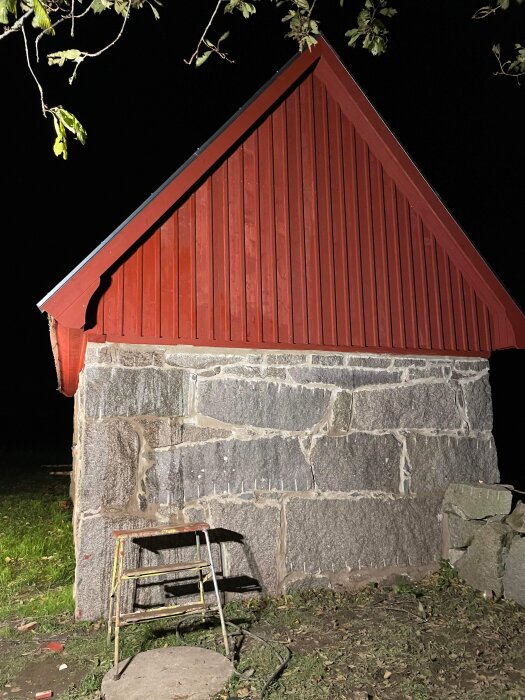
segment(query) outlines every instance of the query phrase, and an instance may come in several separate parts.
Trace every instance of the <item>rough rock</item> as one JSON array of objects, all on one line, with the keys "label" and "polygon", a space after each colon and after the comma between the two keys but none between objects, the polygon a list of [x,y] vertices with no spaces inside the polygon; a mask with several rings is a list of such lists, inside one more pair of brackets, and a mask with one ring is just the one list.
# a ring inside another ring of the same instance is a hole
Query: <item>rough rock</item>
[{"label": "rough rock", "polygon": [[505,520],[506,524],[507,524],[511,527],[513,531],[520,533],[525,533],[525,502],[519,501],[516,506],[512,512]]},{"label": "rough rock", "polygon": [[202,352],[197,351],[192,353],[184,352],[168,352],[166,354],[166,363],[173,366],[191,369],[202,369],[219,365],[224,365],[247,362],[243,355],[227,353],[211,353],[207,354]]},{"label": "rough rock", "polygon": [[481,481],[492,483],[499,481],[496,447],[492,439],[471,438],[464,436],[425,436],[416,434],[407,436],[406,441],[408,458],[411,469],[411,491],[415,493],[432,490],[443,490],[452,482],[477,483]]},{"label": "rough rock", "polygon": [[515,536],[511,543],[505,564],[505,571],[503,581],[505,598],[511,599],[517,602],[521,606],[525,607],[525,538]]},{"label": "rough rock", "polygon": [[488,431],[492,431],[493,420],[493,416],[490,384],[488,375],[484,375],[479,379],[472,381],[461,383],[465,398],[466,408],[469,425],[471,430]]},{"label": "rough rock", "polygon": [[459,483],[453,483],[448,486],[443,499],[443,510],[450,513],[454,513],[465,519],[480,520],[490,516],[510,513],[512,502],[512,495],[510,491],[502,487],[483,484],[471,485]]},{"label": "rough rock", "polygon": [[482,521],[476,520],[465,520],[458,516],[452,513],[447,514],[449,540],[451,548],[465,548],[470,545],[474,536],[486,524]]},{"label": "rough rock", "polygon": [[83,467],[79,487],[78,497],[83,511],[94,511],[101,507],[108,507],[119,509],[125,508],[136,492],[140,449],[139,436],[127,420],[100,421],[86,420],[84,426],[82,447],[83,453]]},{"label": "rough rock", "polygon": [[354,499],[317,499],[293,498],[285,506],[287,533],[286,560],[287,570],[309,573],[327,572],[347,569],[380,568],[387,566],[410,566],[432,562],[441,554],[441,528],[438,521],[439,499],[434,497],[383,499],[362,497]]},{"label": "rough rock", "polygon": [[313,365],[335,366],[342,366],[344,362],[344,355],[340,354],[336,355],[337,354],[326,353],[328,354],[313,354],[311,359]]},{"label": "rough rock", "polygon": [[457,429],[462,425],[455,403],[455,390],[447,383],[435,383],[431,384],[419,384],[372,390],[355,391],[352,421],[352,428],[359,430],[424,428],[449,429]]},{"label": "rough rock", "polygon": [[455,566],[460,576],[468,584],[477,590],[491,592],[498,598],[503,594],[503,583],[502,579],[504,566],[502,550],[508,543],[511,531],[509,527],[501,523],[486,523],[474,536],[470,545],[463,556],[456,562]]},{"label": "rough rock", "polygon": [[343,437],[322,437],[316,441],[310,457],[317,488],[323,491],[376,490],[399,493],[399,467],[402,448],[398,441],[391,435],[372,435],[365,433],[354,433]]},{"label": "rough rock", "polygon": [[240,424],[291,431],[300,431],[311,427],[320,421],[326,413],[330,398],[330,391],[316,388],[295,387],[272,382],[232,380],[199,380],[197,392],[199,412],[227,423]]},{"label": "rough rock", "polygon": [[306,384],[310,383],[331,385],[345,389],[352,389],[368,385],[378,385],[396,383],[400,381],[401,373],[397,371],[393,372],[382,370],[366,370],[358,368],[348,367],[314,367],[303,366],[301,367],[294,367],[289,369],[289,375],[295,381],[301,384]]},{"label": "rough rock", "polygon": [[283,589],[285,593],[299,593],[311,590],[324,590],[332,588],[330,580],[327,576],[319,576],[295,574],[291,574],[290,576],[287,576],[283,583]]},{"label": "rough rock", "polygon": [[176,369],[166,369],[147,367],[137,369],[117,367],[86,367],[85,372],[85,413],[87,417],[97,418],[119,416],[183,416],[187,405],[188,376],[184,371]]},{"label": "rough rock", "polygon": [[288,491],[309,490],[313,488],[311,469],[307,463],[296,438],[271,437],[251,440],[231,440],[179,446],[168,452],[156,453],[156,464],[148,473],[157,475],[158,489],[167,488],[169,484],[175,487],[180,483],[185,501],[209,495],[222,494],[234,494],[253,489]]},{"label": "rough rock", "polygon": [[345,433],[349,431],[352,417],[353,394],[349,391],[341,391],[337,393],[333,406],[332,413],[332,419],[330,429],[331,434]]},{"label": "rough rock", "polygon": [[[238,584],[246,583],[248,590],[254,584],[258,584],[264,593],[278,593],[278,563],[281,508],[277,502],[262,506],[249,502],[240,502],[227,499],[217,498],[209,501],[210,523],[213,528],[224,528],[224,544],[225,572],[228,577],[238,579]],[[230,581],[230,586],[236,581]]]}]

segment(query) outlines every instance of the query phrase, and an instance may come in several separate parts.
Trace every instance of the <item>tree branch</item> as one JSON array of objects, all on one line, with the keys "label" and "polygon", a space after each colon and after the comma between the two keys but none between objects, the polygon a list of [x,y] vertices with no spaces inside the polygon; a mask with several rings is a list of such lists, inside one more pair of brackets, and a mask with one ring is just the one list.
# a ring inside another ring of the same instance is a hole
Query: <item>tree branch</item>
[{"label": "tree branch", "polygon": [[33,14],[33,9],[29,9],[17,20],[15,22],[11,27],[6,27],[0,35],[0,40],[4,39],[8,35],[16,31],[22,30],[23,25],[25,21],[29,16]]},{"label": "tree branch", "polygon": [[[59,25],[63,22],[69,19],[73,20],[82,18],[88,13],[92,6],[92,2],[90,2],[87,8],[82,12],[74,17],[72,13],[74,8],[72,6],[72,12],[65,15],[60,18],[54,23],[51,25],[50,29],[53,29]],[[36,37],[35,42],[35,49],[37,61],[39,61],[39,49],[38,45],[41,39],[45,34],[49,32],[49,29],[43,31]]]},{"label": "tree branch", "polygon": [[72,74],[69,80],[70,83],[72,83],[76,76],[79,67],[81,62],[86,58],[91,58],[100,56],[102,54],[117,43],[121,37],[124,31],[127,21],[129,17],[131,8],[132,0],[128,0],[127,8],[122,25],[118,34],[114,40],[98,51],[90,53],[86,52],[82,52],[82,59],[78,61]]},{"label": "tree branch", "polygon": [[43,90],[41,85],[32,67],[29,53],[29,49],[27,39],[24,22],[20,26],[23,37],[25,50],[26,60],[29,70],[38,88],[40,95],[41,106],[44,117],[46,117],[46,113],[49,111],[45,103]]},{"label": "tree branch", "polygon": [[[208,48],[215,51],[220,54],[222,58],[227,58],[225,54],[221,54],[217,47],[213,47],[206,43],[206,36],[210,28],[221,5],[222,0],[218,0],[217,4],[213,12],[203,33],[198,42],[197,46],[195,50],[189,59],[183,59],[186,64],[191,65],[195,61],[198,56],[200,48],[204,44]],[[229,58],[230,62],[232,62]]]}]

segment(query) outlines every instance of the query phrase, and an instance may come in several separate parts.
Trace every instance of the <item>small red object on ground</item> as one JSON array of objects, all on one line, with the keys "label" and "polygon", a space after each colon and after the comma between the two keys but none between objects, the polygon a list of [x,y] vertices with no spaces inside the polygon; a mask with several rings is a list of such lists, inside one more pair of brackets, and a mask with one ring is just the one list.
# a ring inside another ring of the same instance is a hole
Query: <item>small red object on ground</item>
[{"label": "small red object on ground", "polygon": [[50,642],[46,645],[46,649],[48,649],[54,652],[63,652],[64,648],[63,644],[59,642],[52,642],[54,641]]},{"label": "small red object on ground", "polygon": [[53,697],[54,694],[52,690],[46,690],[48,691],[37,692],[35,695],[35,700],[46,700]]}]

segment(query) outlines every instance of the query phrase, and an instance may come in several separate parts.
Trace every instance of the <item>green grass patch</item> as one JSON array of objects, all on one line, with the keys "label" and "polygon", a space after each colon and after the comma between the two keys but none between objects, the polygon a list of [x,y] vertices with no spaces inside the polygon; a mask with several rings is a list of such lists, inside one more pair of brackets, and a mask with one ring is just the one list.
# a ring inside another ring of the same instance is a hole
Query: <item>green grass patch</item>
[{"label": "green grass patch", "polygon": [[10,478],[5,490],[0,495],[0,619],[4,620],[24,616],[51,616],[72,609],[71,591],[74,574],[74,556],[72,534],[71,510],[69,504],[69,477],[53,477],[38,465],[30,462],[28,466],[5,464],[6,455],[2,455],[3,469],[9,470]]}]

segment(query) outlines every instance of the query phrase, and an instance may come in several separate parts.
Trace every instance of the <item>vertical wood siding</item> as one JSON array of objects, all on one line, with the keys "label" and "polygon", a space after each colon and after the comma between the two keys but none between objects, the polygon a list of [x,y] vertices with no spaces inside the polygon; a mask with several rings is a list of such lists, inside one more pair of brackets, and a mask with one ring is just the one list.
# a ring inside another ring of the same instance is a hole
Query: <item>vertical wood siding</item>
[{"label": "vertical wood siding", "polygon": [[496,319],[434,237],[431,221],[424,221],[351,121],[315,73],[311,73],[258,124],[139,245],[106,276],[91,333],[115,341],[231,345],[304,347],[457,353],[488,353],[493,348]]}]

